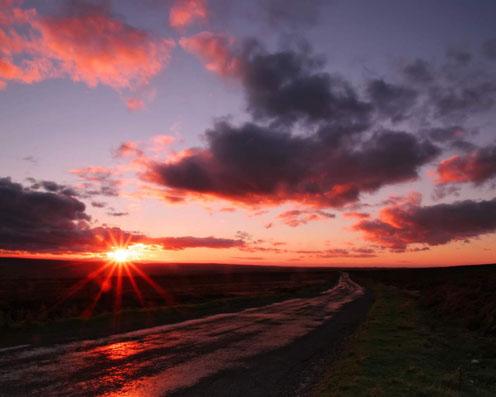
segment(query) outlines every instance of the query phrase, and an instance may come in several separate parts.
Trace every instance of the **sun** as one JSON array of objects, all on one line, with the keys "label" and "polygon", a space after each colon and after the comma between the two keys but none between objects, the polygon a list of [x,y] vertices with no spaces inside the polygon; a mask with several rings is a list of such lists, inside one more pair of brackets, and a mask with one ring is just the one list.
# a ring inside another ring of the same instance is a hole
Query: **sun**
[{"label": "sun", "polygon": [[132,260],[132,252],[127,248],[115,248],[108,252],[107,253],[107,258],[113,262],[121,264],[124,263],[128,262]]},{"label": "sun", "polygon": [[107,258],[112,262],[119,264],[123,264],[138,260],[142,258],[143,254],[143,249],[140,244],[134,244],[136,245],[114,247],[106,253]]}]

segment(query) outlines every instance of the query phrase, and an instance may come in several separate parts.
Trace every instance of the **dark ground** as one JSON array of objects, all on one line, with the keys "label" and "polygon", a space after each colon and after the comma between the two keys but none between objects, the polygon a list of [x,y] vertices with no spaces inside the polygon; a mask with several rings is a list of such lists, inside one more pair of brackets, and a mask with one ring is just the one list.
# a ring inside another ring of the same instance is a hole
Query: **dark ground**
[{"label": "dark ground", "polygon": [[89,304],[98,294],[104,279],[103,273],[75,293],[69,295],[71,288],[81,282],[88,274],[102,266],[102,262],[52,261],[0,258],[0,347],[26,343],[35,344],[50,344],[64,341],[98,337],[120,332],[166,324],[217,313],[238,311],[247,307],[257,306],[294,297],[312,296],[336,283],[338,273],[334,270],[203,264],[153,264],[142,263],[138,265],[162,290],[160,294],[141,278],[135,275],[135,281],[143,297],[143,303],[139,301],[127,276],[123,271],[121,309],[116,311],[116,295],[117,277],[111,277],[108,289],[104,290],[90,316],[86,310]]}]

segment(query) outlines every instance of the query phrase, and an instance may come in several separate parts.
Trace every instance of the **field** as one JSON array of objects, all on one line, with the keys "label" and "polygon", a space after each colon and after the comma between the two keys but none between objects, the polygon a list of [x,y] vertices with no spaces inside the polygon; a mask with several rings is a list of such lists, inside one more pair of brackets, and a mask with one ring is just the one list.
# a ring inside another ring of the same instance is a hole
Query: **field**
[{"label": "field", "polygon": [[358,330],[348,341],[339,359],[330,364],[324,377],[315,394],[321,396],[490,396],[496,395],[496,352],[495,327],[496,297],[494,289],[496,278],[496,268],[489,266],[444,269],[354,271],[353,276],[373,291],[375,301],[365,321]]},{"label": "field", "polygon": [[[312,379],[305,389],[317,396],[447,396],[496,395],[496,266],[471,266],[454,268],[410,269],[343,269],[368,292],[351,305],[345,307],[333,318],[284,348],[254,357],[241,372],[221,372],[213,378],[197,384],[197,390],[209,387],[217,393],[226,388],[250,386],[243,382],[247,373],[260,378],[265,373],[286,373],[286,366],[277,367],[283,357],[291,357],[295,391],[303,380]],[[139,264],[139,270],[148,277],[135,276],[132,280],[123,269],[109,277],[97,272],[103,264],[96,262],[46,261],[4,258],[0,260],[0,348],[22,345],[51,345],[55,343],[102,337],[121,332],[174,323],[219,313],[231,313],[227,319],[222,318],[173,331],[155,331],[163,337],[169,332],[206,332],[226,339],[220,345],[209,345],[208,349],[229,350],[233,340],[248,341],[250,337],[268,340],[264,333],[286,332],[277,319],[284,314],[291,321],[305,321],[306,316],[315,316],[314,321],[321,321],[319,310],[311,309],[312,302],[318,302],[323,292],[336,284],[340,274],[336,269],[267,267],[206,264]],[[106,342],[110,350],[129,343],[139,344],[141,353],[121,352],[123,362],[130,366],[141,356],[167,361],[167,344],[148,347],[146,338],[135,336],[132,342]],[[289,300],[271,309],[262,309],[264,305],[293,298],[303,298],[300,310]],[[241,309],[257,307],[259,318],[239,316]],[[200,349],[176,357],[182,360],[205,353]],[[106,360],[95,371],[111,370],[113,362]],[[82,345],[76,349],[80,355],[90,354],[89,345]],[[194,395],[196,388],[186,390],[186,395]],[[153,373],[156,364],[150,363],[149,373]],[[87,376],[91,379],[93,369],[89,368]],[[273,384],[274,390],[287,390]],[[211,339],[197,338],[205,344]],[[222,331],[226,325],[230,332]]]},{"label": "field", "polygon": [[[141,277],[134,277],[135,288],[123,270],[121,283],[115,275],[106,281],[104,273],[100,274],[81,288],[76,289],[88,275],[101,267],[100,262],[47,261],[5,258],[0,260],[0,346],[27,343],[48,343],[99,336],[179,321],[210,314],[233,311],[294,297],[315,295],[335,283],[338,276],[338,272],[322,269],[304,269],[244,266],[183,264],[140,264],[139,268],[149,277],[149,282]],[[120,298],[115,292],[121,288]]]}]

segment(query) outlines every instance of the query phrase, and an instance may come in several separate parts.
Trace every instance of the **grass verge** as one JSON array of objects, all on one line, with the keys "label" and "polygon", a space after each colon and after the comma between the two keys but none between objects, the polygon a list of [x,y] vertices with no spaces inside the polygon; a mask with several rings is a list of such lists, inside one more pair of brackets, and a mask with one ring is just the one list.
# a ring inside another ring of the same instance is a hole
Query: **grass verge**
[{"label": "grass verge", "polygon": [[496,338],[478,336],[462,328],[441,323],[432,312],[422,310],[419,305],[418,298],[411,294],[393,287],[376,284],[372,288],[375,295],[375,301],[365,322],[350,340],[341,357],[332,364],[321,383],[317,387],[315,394],[319,396],[496,396]]}]

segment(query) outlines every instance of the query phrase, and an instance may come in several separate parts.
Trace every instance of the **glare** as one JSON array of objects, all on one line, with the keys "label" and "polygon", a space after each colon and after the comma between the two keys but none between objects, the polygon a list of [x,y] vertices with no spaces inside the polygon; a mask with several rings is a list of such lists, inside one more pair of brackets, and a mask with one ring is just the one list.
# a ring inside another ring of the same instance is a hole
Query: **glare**
[{"label": "glare", "polygon": [[139,243],[135,245],[124,247],[116,247],[112,249],[106,253],[108,259],[113,262],[121,264],[141,259],[142,255],[142,248]]}]

